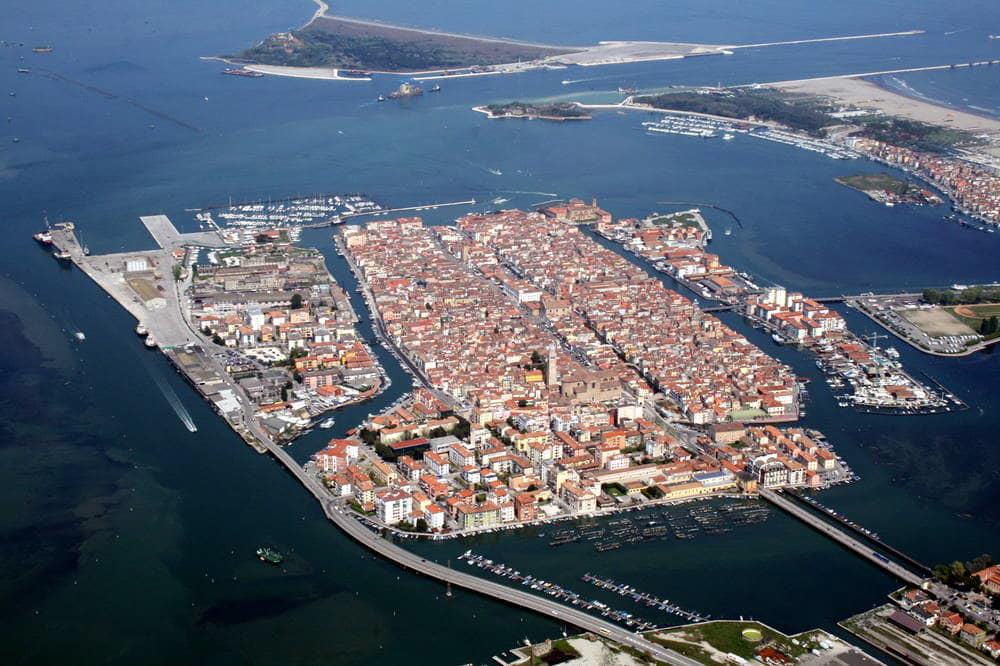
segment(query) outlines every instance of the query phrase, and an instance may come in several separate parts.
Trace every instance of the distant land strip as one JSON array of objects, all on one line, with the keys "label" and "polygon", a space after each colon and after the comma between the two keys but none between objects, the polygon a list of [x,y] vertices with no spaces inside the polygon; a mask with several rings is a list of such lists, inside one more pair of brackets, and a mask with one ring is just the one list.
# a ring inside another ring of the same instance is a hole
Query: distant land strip
[{"label": "distant land strip", "polygon": [[574,65],[591,66],[674,59],[704,55],[730,54],[737,49],[920,35],[923,30],[801,39],[744,45],[728,45],[651,41],[602,41],[594,45],[580,46],[548,44],[501,37],[468,35],[434,29],[398,26],[382,21],[331,15],[324,0],[314,0],[319,8],[302,28],[274,34],[244,51],[224,57],[230,63],[269,67],[256,70],[275,75],[302,76],[308,70],[308,78],[339,79],[365,77],[372,73],[403,74],[441,74],[448,76],[513,73],[540,68],[563,68]]}]

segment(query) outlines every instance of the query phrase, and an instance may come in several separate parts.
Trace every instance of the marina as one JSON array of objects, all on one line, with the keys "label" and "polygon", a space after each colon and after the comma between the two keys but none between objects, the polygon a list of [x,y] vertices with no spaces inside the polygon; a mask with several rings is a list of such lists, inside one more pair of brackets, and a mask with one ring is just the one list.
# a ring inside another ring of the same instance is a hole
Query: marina
[{"label": "marina", "polygon": [[594,599],[589,600],[574,591],[556,584],[521,572],[505,564],[495,562],[482,555],[476,554],[469,550],[458,557],[459,561],[464,561],[469,565],[507,579],[533,591],[541,593],[565,603],[619,623],[634,631],[640,632],[658,628],[655,623],[637,617],[630,612],[613,608],[601,601]]},{"label": "marina", "polygon": [[599,588],[613,592],[621,596],[632,599],[635,603],[671,614],[689,622],[703,622],[711,619],[711,615],[702,615],[696,612],[684,609],[667,599],[663,599],[612,579],[594,575],[588,572],[582,576],[582,580]]},{"label": "marina", "polygon": [[844,146],[799,133],[768,126],[736,120],[726,121],[718,118],[694,114],[672,114],[668,113],[656,121],[646,121],[641,124],[649,134],[669,134],[694,138],[732,140],[737,135],[744,135],[778,143],[813,152],[836,160],[855,159],[860,155]]}]

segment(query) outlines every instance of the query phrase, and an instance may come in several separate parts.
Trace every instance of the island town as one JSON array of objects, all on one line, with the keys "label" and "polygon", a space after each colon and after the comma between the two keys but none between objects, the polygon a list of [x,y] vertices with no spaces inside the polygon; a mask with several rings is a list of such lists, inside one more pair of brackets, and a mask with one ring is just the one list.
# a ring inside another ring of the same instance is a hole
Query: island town
[{"label": "island town", "polygon": [[580,231],[581,216],[611,217],[599,208],[557,205],[541,213],[514,211],[463,216],[454,227],[427,227],[416,217],[342,228],[337,240],[359,278],[380,334],[402,357],[423,386],[384,413],[371,416],[345,439],[335,439],[313,456],[310,467],[334,493],[385,527],[447,536],[692,499],[755,494],[757,487],[823,487],[852,480],[853,474],[819,432],[774,424],[797,420],[799,388],[793,373],[690,301]]},{"label": "island town", "polygon": [[[452,226],[428,227],[418,218],[383,219],[339,228],[335,245],[356,275],[378,338],[413,374],[416,387],[383,411],[332,439],[302,467],[280,448],[318,424],[329,410],[369,398],[386,386],[387,376],[356,329],[357,315],[318,251],[294,244],[294,227],[260,228],[231,237],[212,231],[179,233],[164,215],[141,218],[160,249],[95,256],[86,251],[72,223],[58,225],[44,238],[134,315],[147,347],[157,347],[248,443],[279,458],[323,504],[327,516],[350,534],[400,562],[389,539],[418,536],[441,539],[539,524],[585,521],[615,513],[664,507],[664,527],[620,517],[605,527],[560,527],[552,536],[552,547],[587,539],[599,552],[650,539],[686,538],[767,520],[767,509],[754,507],[760,497],[826,534],[935,599],[974,605],[976,597],[914,574],[908,559],[859,526],[843,521],[856,537],[829,525],[805,491],[820,490],[858,478],[820,431],[797,426],[803,385],[790,369],[636,263],[609,249],[584,229],[591,225],[613,238],[621,222],[593,203],[571,200],[531,212],[512,210],[464,215]],[[710,232],[697,210],[657,217],[652,227],[688,248],[701,249]],[[657,625],[589,602],[582,607],[634,630]],[[601,628],[602,635],[674,656],[673,645]],[[415,568],[484,591],[484,585],[423,561]],[[667,507],[708,499],[738,502],[690,510],[685,518],[667,514]],[[623,587],[624,593],[694,621],[704,617]],[[831,331],[844,330],[834,315],[812,312]],[[590,614],[573,620],[580,627],[604,626]],[[563,603],[573,602],[573,592],[547,587]],[[281,554],[262,548],[260,558],[280,564]],[[518,592],[487,592],[530,605]],[[619,589],[613,580],[591,578],[592,584]],[[759,293],[749,275],[737,283]]]}]

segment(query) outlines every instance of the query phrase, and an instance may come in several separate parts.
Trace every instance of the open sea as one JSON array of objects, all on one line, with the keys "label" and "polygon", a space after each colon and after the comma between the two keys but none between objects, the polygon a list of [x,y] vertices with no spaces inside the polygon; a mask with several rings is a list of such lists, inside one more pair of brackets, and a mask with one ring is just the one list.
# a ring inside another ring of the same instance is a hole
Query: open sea
[{"label": "open sea", "polygon": [[[504,197],[506,206],[526,206],[555,197],[594,197],[617,216],[635,216],[673,208],[664,201],[707,202],[736,212],[742,226],[707,208],[721,258],[761,279],[819,296],[1000,280],[1000,234],[988,235],[945,223],[940,209],[878,206],[832,179],[851,173],[885,170],[874,163],[840,161],[740,135],[728,142],[644,134],[641,114],[600,113],[587,123],[489,121],[470,106],[512,99],[614,100],[621,84],[651,89],[677,84],[737,84],[1000,58],[1000,7],[992,0],[816,4],[782,0],[752,2],[551,0],[545,3],[341,2],[336,12],[418,26],[569,44],[628,38],[730,44],[925,29],[920,36],[749,49],[727,56],[444,81],[442,92],[397,104],[374,102],[400,82],[384,75],[369,83],[219,76],[222,65],[198,57],[242,50],[268,34],[304,23],[316,8],[307,1],[39,2],[5,7],[0,49],[0,324],[5,332],[0,361],[0,657],[11,664],[178,664],[481,664],[519,642],[559,636],[564,626],[460,591],[446,599],[443,587],[374,558],[328,523],[311,497],[279,465],[247,448],[176,375],[163,357],[140,347],[129,316],[76,269],[63,269],[30,239],[45,216],[75,220],[94,253],[152,247],[138,216],[166,212],[181,229],[197,228],[191,209],[236,200],[322,192],[363,192],[390,206]],[[903,417],[861,415],[837,407],[811,360],[727,315],[726,321],[813,381],[805,425],[823,430],[863,480],[822,494],[824,500],[926,564],[1000,552],[999,353],[938,360],[897,344],[909,369],[931,375],[970,404],[961,414]],[[824,626],[882,602],[896,581],[775,510],[767,522],[721,535],[644,543],[599,555],[585,543],[550,549],[535,530],[412,547],[443,563],[469,548],[584,592],[584,571],[609,576],[715,617],[752,616],[789,632]],[[995,116],[1000,108],[1000,67],[900,75],[879,82],[900,92]],[[394,385],[376,400],[338,412],[336,428],[307,435],[291,447],[299,460],[403,394],[410,381],[388,354],[381,354]],[[304,243],[322,248],[335,277],[351,290],[355,282],[330,242],[330,229],[304,233]],[[268,542],[290,554],[285,572],[259,564],[253,550]],[[464,209],[429,211],[427,221],[444,225]],[[853,330],[872,333],[875,325],[847,310]],[[177,399],[199,428],[190,434],[176,413]],[[52,54],[34,55],[31,46],[54,45]]]}]

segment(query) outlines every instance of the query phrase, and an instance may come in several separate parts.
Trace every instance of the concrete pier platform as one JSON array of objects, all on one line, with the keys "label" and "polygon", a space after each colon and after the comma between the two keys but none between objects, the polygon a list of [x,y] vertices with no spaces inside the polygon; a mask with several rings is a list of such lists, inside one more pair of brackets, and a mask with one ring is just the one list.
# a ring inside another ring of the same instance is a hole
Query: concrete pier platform
[{"label": "concrete pier platform", "polygon": [[216,232],[202,232],[180,233],[166,215],[159,214],[150,216],[141,216],[140,220],[157,243],[162,249],[171,251],[179,247],[187,245],[197,245],[209,247],[221,247],[225,244]]}]

